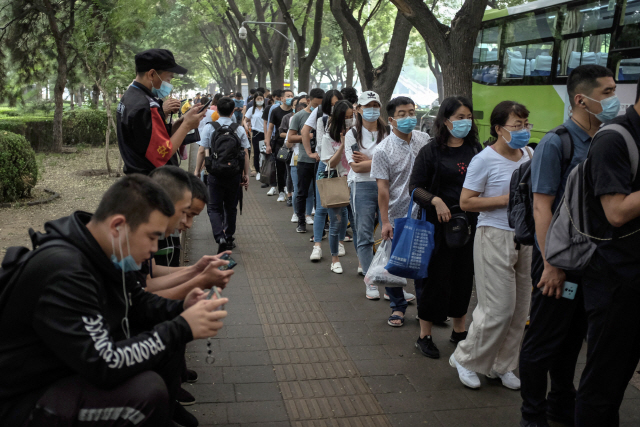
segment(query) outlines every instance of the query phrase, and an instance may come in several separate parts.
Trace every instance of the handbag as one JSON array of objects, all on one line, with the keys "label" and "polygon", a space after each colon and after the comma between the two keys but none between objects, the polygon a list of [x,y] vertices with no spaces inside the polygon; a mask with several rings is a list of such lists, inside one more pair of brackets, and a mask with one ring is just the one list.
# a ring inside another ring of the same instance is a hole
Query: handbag
[{"label": "handbag", "polygon": [[[350,191],[347,182],[347,176],[334,177],[320,179],[316,182],[318,189],[322,206],[326,208],[338,208],[348,206],[350,203]],[[331,176],[331,172],[327,175]]]},{"label": "handbag", "polygon": [[444,232],[445,242],[449,248],[455,249],[456,248],[460,248],[466,245],[470,240],[472,233],[472,228],[465,212],[460,210],[459,204],[450,208],[450,211],[458,210],[460,212],[452,213],[449,221],[445,225]]},{"label": "handbag", "polygon": [[196,128],[187,133],[187,134],[183,142],[183,145],[185,145],[197,142],[201,140],[200,133],[199,135],[199,130]]},{"label": "handbag", "polygon": [[261,167],[260,174],[260,181],[261,183],[269,185],[271,182],[272,175],[276,173],[275,166],[275,161],[272,155],[266,155],[265,162]]},{"label": "handbag", "polygon": [[276,156],[276,160],[280,162],[282,162],[289,165],[292,157],[292,151],[288,149],[284,144],[278,151]]},{"label": "handbag", "polygon": [[428,275],[428,267],[435,245],[435,226],[426,220],[426,212],[423,210],[421,219],[412,219],[411,215],[413,204],[413,197],[415,189],[411,196],[411,201],[406,217],[395,219],[395,225],[391,256],[388,263],[385,268],[389,273],[401,277],[416,279],[426,278]]}]

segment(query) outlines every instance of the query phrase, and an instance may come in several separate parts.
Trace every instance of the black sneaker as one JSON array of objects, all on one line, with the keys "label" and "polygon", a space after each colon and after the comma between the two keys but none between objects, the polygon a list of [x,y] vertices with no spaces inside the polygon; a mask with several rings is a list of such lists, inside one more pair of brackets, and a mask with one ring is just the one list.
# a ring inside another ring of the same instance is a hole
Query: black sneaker
[{"label": "black sneaker", "polygon": [[198,375],[196,371],[188,369],[186,369],[185,380],[185,382],[190,383],[194,383],[198,381]]},{"label": "black sneaker", "polygon": [[292,207],[292,197],[287,197],[286,201],[286,205],[289,207]]},{"label": "black sneaker", "polygon": [[180,426],[185,427],[198,427],[199,423],[196,417],[192,414],[185,408],[181,405],[177,404],[176,403],[173,417],[173,421]]},{"label": "black sneaker", "polygon": [[219,242],[218,243],[218,254],[224,252],[228,250],[228,246],[225,238],[220,238]]},{"label": "black sneaker", "polygon": [[195,397],[188,392],[188,391],[181,387],[180,387],[176,395],[176,399],[180,405],[184,406],[188,406],[192,405],[196,403],[196,401]]},{"label": "black sneaker", "polygon": [[416,341],[415,345],[420,351],[424,356],[434,359],[438,359],[440,356],[439,350],[434,343],[431,336],[425,336],[424,338],[420,338]]},{"label": "black sneaker", "polygon": [[236,248],[237,246],[234,238],[227,238],[227,250],[232,250]]},{"label": "black sneaker", "polygon": [[261,188],[265,188],[269,187],[269,184],[263,184],[262,183]]},{"label": "black sneaker", "polygon": [[295,230],[299,233],[305,233],[307,232],[306,228],[306,224],[301,224],[303,225],[298,225],[297,229]]},{"label": "black sneaker", "polygon": [[451,337],[450,338],[450,342],[457,344],[461,341],[465,340],[467,336],[468,332],[469,331],[459,332],[452,331]]}]

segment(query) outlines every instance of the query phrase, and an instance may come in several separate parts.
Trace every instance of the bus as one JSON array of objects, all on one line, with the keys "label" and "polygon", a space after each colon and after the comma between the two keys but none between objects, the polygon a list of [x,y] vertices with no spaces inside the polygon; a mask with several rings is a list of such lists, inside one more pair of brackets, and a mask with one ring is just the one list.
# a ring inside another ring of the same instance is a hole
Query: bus
[{"label": "bus", "polygon": [[524,104],[531,113],[529,120],[533,125],[531,141],[532,145],[537,144],[546,132],[561,124],[569,117],[570,107],[566,88],[567,76],[577,65],[598,64],[612,69],[617,85],[617,94],[621,102],[620,114],[624,114],[626,108],[635,103],[637,82],[640,76],[640,0],[540,0],[518,6],[486,11],[473,54],[473,94],[474,114],[479,130],[481,141],[489,140],[489,120],[493,108],[502,100],[512,100]]}]

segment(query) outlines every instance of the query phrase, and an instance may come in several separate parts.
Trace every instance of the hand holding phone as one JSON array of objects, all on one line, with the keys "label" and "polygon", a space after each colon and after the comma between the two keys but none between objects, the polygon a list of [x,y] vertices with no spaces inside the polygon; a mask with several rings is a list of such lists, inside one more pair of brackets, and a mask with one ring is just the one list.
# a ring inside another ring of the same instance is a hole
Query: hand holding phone
[{"label": "hand holding phone", "polygon": [[205,105],[200,108],[199,113],[200,113],[207,109],[211,103],[212,101],[212,99],[210,99]]},{"label": "hand holding phone", "polygon": [[356,143],[351,146],[352,152],[360,152],[359,147],[357,143]]},{"label": "hand holding phone", "polygon": [[221,260],[229,261],[229,264],[224,265],[220,267],[219,268],[220,271],[225,271],[229,269],[233,269],[237,264],[237,262],[231,258],[229,254],[225,254],[220,257],[220,261]]}]

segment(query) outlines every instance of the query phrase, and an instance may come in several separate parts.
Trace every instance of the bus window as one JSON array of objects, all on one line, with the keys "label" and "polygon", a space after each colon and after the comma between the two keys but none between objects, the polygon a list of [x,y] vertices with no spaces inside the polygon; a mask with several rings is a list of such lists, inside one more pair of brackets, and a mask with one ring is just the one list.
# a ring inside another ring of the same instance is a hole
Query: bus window
[{"label": "bus window", "polygon": [[640,78],[640,58],[629,58],[618,61],[615,74],[619,82],[629,82],[638,81]]},{"label": "bus window", "polygon": [[607,66],[611,36],[608,34],[601,34],[588,37],[563,40],[561,44],[560,57],[558,62],[559,68],[558,76],[568,76],[571,71],[579,65],[594,64]]},{"label": "bus window", "polygon": [[[509,47],[505,49],[503,79],[522,79],[526,76],[549,76],[553,51],[553,43],[539,43],[519,46]],[[541,80],[536,83],[542,83]]]},{"label": "bus window", "polygon": [[550,11],[540,11],[536,13],[529,13],[519,18],[509,21],[506,26],[505,41],[507,44],[553,37],[554,33],[555,23],[558,15],[556,10]]},{"label": "bus window", "polygon": [[496,26],[483,29],[481,42],[479,46],[479,62],[494,62],[498,60],[498,52],[501,26]]},{"label": "bus window", "polygon": [[623,8],[623,12],[621,15],[620,25],[636,24],[640,23],[640,0],[626,0]]},{"label": "bus window", "polygon": [[615,44],[615,49],[624,49],[640,47],[640,20],[640,0],[626,0],[621,17],[621,25],[624,25],[620,34]]},{"label": "bus window", "polygon": [[611,28],[613,24],[613,19],[615,8],[615,2],[613,3],[608,0],[595,0],[583,5],[568,7],[566,5],[562,7],[563,24],[561,33],[564,35],[574,34],[587,31]]}]

